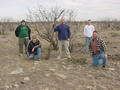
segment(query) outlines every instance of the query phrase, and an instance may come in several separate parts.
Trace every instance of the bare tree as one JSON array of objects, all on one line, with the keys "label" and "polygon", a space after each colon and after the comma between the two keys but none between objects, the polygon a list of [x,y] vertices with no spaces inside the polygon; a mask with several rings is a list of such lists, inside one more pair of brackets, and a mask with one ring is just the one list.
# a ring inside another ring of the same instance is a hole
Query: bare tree
[{"label": "bare tree", "polygon": [[[58,24],[58,20],[63,17],[65,18],[65,21],[66,19],[68,23],[71,22],[70,28],[71,27],[73,26],[72,23],[73,22],[75,21],[75,14],[74,10],[62,9],[58,7],[48,8],[48,9],[41,6],[38,7],[38,8],[34,10],[28,9],[29,14],[28,15],[28,20],[35,23],[33,23],[35,31],[37,31],[38,35],[43,39],[50,43],[48,50],[47,59],[50,57],[51,48],[52,46],[54,50],[57,50],[58,46],[58,42],[57,33],[54,33],[54,27]],[[70,40],[71,41],[70,44],[70,51],[72,51],[74,40],[75,35],[77,29],[75,29],[71,31],[75,34],[73,36],[73,33]]]},{"label": "bare tree", "polygon": [[[48,49],[48,53],[47,58],[51,57],[50,56],[50,51],[52,46],[56,51],[57,47],[57,34],[54,34],[54,27],[56,26],[57,22],[58,19],[64,16],[64,11],[65,11],[64,9],[60,9],[56,7],[54,8],[47,9],[42,7],[43,6],[39,6],[38,9],[39,10],[35,10],[33,11],[29,9],[28,21],[29,20],[32,22],[40,22],[41,25],[40,25],[37,23],[33,25],[35,25],[34,29],[35,27],[35,31],[37,31],[38,35],[43,39],[49,42],[50,44]],[[42,30],[41,26],[45,29]]]}]

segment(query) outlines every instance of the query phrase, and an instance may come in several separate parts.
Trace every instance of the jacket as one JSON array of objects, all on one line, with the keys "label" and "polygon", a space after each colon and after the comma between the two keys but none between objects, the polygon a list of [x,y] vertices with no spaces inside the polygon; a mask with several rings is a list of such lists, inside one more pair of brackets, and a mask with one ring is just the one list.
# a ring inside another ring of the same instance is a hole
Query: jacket
[{"label": "jacket", "polygon": [[[20,25],[16,28],[15,33],[16,37],[19,37],[20,29],[21,25]],[[29,37],[29,41],[31,38],[31,30],[27,25]]]},{"label": "jacket", "polygon": [[[37,48],[41,48],[41,45],[39,40],[36,40],[36,43],[32,43],[34,42],[31,40],[28,46],[28,50],[29,54],[36,52]],[[32,52],[32,49],[35,48],[34,52]]]}]

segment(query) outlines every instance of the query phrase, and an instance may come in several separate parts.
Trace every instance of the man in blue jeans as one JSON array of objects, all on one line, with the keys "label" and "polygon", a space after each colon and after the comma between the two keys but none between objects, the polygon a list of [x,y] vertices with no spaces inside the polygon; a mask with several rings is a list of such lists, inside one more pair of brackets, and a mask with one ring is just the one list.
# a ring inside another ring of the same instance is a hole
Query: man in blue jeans
[{"label": "man in blue jeans", "polygon": [[[93,33],[93,38],[90,43],[89,45],[89,49],[92,55],[93,61],[93,65],[97,67],[98,65],[102,64],[103,67],[107,66],[106,65],[107,57],[106,50],[106,46],[104,42],[101,38],[98,37],[98,33],[99,32],[95,31]],[[101,64],[100,61],[100,60],[102,60]]]},{"label": "man in blue jeans", "polygon": [[91,25],[91,20],[88,20],[88,24],[84,27],[84,32],[85,40],[86,48],[85,52],[88,53],[89,49],[89,44],[92,38],[93,32],[95,30],[93,25]]},{"label": "man in blue jeans", "polygon": [[40,60],[41,50],[41,45],[39,40],[38,40],[36,35],[34,35],[33,34],[32,39],[29,44],[28,47],[29,57],[30,59],[34,59],[34,56],[37,55],[38,56],[38,60]]}]

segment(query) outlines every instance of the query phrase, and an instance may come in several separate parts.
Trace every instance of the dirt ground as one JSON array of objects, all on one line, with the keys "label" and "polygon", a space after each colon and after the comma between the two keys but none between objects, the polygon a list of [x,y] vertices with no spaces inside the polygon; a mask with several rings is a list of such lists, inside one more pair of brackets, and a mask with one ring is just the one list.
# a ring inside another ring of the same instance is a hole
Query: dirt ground
[{"label": "dirt ground", "polygon": [[[18,46],[17,39],[14,35],[14,31],[8,35],[2,36],[1,34],[0,39],[0,86],[0,90],[120,90],[120,40],[120,31],[109,31],[103,32],[105,31],[100,31],[100,34],[106,42],[108,47],[108,52],[109,56],[107,66],[104,70],[101,66],[96,68],[92,66],[92,60],[89,54],[87,55],[81,52],[80,47],[75,47],[79,49],[77,49],[72,53],[72,57],[77,58],[83,57],[87,59],[87,64],[82,65],[78,64],[69,63],[66,59],[56,60],[57,55],[57,51],[52,52],[52,54],[50,60],[45,60],[44,57],[46,52],[45,45],[47,45],[43,43],[43,47],[41,59],[40,61],[30,60],[29,60],[24,53],[24,57],[19,57],[18,54]],[[119,34],[115,36],[114,35],[110,33],[113,33],[111,32]],[[82,42],[84,41],[79,41]]]}]

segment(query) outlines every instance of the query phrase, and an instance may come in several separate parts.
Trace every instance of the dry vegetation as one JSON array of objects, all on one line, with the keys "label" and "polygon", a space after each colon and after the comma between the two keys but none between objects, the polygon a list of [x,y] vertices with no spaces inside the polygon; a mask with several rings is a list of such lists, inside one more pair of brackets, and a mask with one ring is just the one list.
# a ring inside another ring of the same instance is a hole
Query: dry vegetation
[{"label": "dry vegetation", "polygon": [[[71,29],[72,35],[75,38],[72,38],[71,42],[73,45],[72,53],[71,54],[73,58],[74,59],[68,60],[64,59],[58,60],[56,59],[57,55],[57,51],[52,47],[51,48],[51,56],[49,60],[46,60],[46,56],[48,55],[48,50],[50,43],[44,39],[40,37],[38,38],[41,40],[42,46],[42,52],[41,61],[30,61],[25,54],[22,58],[18,56],[18,44],[17,39],[14,34],[15,29],[19,23],[13,23],[7,22],[9,23],[0,23],[0,47],[1,45],[0,52],[0,83],[0,90],[119,90],[120,88],[120,47],[120,22],[93,22],[93,26],[94,25],[96,30],[99,31],[100,36],[104,39],[107,45],[109,58],[108,56],[108,64],[106,68],[107,69],[104,69],[100,67],[96,68],[92,66],[92,60],[90,56],[85,54],[84,53],[84,45],[83,28],[86,23],[87,22],[70,22],[66,23],[69,24]],[[32,30],[32,34],[37,34],[39,37],[39,33],[35,30],[35,25],[39,26],[38,28],[39,32],[44,33],[45,29],[44,31],[43,23],[28,23],[28,24]],[[52,23],[45,23],[51,25],[52,27]],[[56,23],[59,24],[59,22]]]}]

